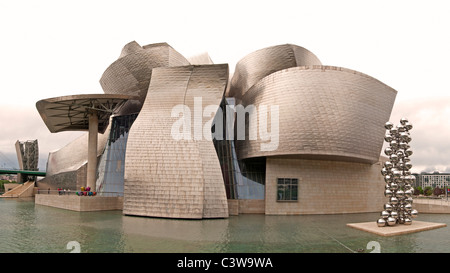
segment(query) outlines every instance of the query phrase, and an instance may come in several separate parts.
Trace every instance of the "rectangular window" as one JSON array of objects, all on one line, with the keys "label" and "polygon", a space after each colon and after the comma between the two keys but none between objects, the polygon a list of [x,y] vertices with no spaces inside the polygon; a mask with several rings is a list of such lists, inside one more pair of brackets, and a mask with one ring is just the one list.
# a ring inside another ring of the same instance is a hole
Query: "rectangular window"
[{"label": "rectangular window", "polygon": [[296,178],[277,178],[277,201],[297,201],[298,199],[298,179]]}]

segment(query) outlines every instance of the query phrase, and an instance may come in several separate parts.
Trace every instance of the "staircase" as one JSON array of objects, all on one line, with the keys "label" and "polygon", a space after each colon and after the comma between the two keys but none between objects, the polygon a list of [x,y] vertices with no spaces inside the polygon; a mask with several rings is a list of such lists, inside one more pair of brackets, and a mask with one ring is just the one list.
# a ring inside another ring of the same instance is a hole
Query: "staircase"
[{"label": "staircase", "polygon": [[3,195],[0,195],[0,197],[7,198],[12,198],[29,197],[33,196],[33,191],[35,182],[31,181],[28,181],[21,185],[16,187],[13,189],[9,191],[4,193]]}]

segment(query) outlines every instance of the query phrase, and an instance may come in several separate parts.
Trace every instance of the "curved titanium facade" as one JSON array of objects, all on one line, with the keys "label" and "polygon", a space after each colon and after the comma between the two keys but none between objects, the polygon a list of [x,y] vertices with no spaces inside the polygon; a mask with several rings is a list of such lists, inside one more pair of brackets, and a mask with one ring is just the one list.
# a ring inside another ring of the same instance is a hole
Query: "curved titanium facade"
[{"label": "curved titanium facade", "polygon": [[[97,153],[100,157],[96,187],[101,192],[123,192],[123,214],[128,215],[191,219],[222,218],[241,213],[290,214],[310,214],[378,211],[383,201],[382,197],[372,196],[365,202],[360,202],[360,197],[386,185],[379,171],[381,164],[379,157],[383,143],[385,121],[389,119],[396,95],[395,90],[368,75],[348,69],[323,65],[314,54],[302,47],[289,44],[273,46],[256,51],[239,60],[231,80],[227,64],[214,65],[207,54],[185,58],[165,43],[142,46],[133,41],[124,46],[118,59],[106,69],[100,80],[104,93],[112,95],[126,95],[136,97],[136,101],[128,101],[111,121],[104,134],[100,135]],[[87,135],[74,141],[60,150],[49,155],[47,177],[42,181],[44,185],[86,186]],[[213,140],[208,138],[222,130],[227,138]],[[256,110],[239,116],[238,109]],[[333,195],[333,206],[329,205],[329,194]],[[234,112],[228,117],[228,109],[233,107]],[[244,132],[241,126],[244,121]]]},{"label": "curved titanium facade", "polygon": [[[383,143],[384,129],[384,123],[389,119],[396,95],[396,91],[388,86],[369,76],[352,70],[329,66],[309,66],[305,67],[294,67],[276,72],[264,78],[247,91],[242,99],[243,105],[267,106],[278,105],[279,113],[279,134],[278,147],[271,151],[261,151],[261,144],[265,142],[259,137],[255,140],[236,141],[239,159],[266,156],[294,156],[298,158],[321,159],[331,159],[369,163],[374,163],[378,161]],[[268,128],[273,127],[268,118]]]},{"label": "curved titanium facade", "polygon": [[260,80],[271,73],[284,69],[297,66],[316,65],[321,65],[320,61],[313,53],[302,47],[290,44],[285,44],[264,48],[249,54],[240,60],[236,65],[235,71],[232,79],[230,89],[226,96],[235,97],[239,100],[245,93],[250,88]]},{"label": "curved titanium facade", "polygon": [[[123,213],[129,215],[177,218],[190,218],[195,219],[228,217],[228,208],[224,184],[220,164],[212,141],[204,137],[211,132],[211,123],[198,122],[199,114],[202,119],[204,106],[209,106],[211,111],[212,117],[207,118],[206,122],[213,118],[223,97],[228,78],[228,65],[217,65],[186,66],[170,68],[154,68],[146,100],[129,133],[126,154],[124,180],[124,198]],[[179,139],[173,134],[181,129],[175,125],[181,120],[180,112],[185,119],[186,138]],[[198,109],[196,104],[200,98],[202,106]],[[182,112],[174,111],[178,109],[182,109]]]},{"label": "curved titanium facade", "polygon": [[[72,141],[60,149],[49,153],[48,158],[45,178],[37,182],[37,185],[41,188],[45,189],[49,188],[53,189],[60,188],[65,188],[73,190],[77,190],[80,187],[86,185],[86,171],[88,147],[88,133],[86,133]],[[98,144],[97,155],[100,156],[104,151],[110,131],[110,126],[108,126],[103,134],[98,134]]]},{"label": "curved titanium facade", "polygon": [[109,66],[104,72],[100,80],[100,83],[105,93],[110,94],[125,94],[139,97],[139,103],[133,102],[129,102],[124,108],[120,114],[134,113],[139,111],[146,97],[153,68],[158,67],[165,67],[189,65],[190,63],[179,53],[166,43],[160,43],[147,45],[142,47],[134,41],[124,46],[118,59]]}]

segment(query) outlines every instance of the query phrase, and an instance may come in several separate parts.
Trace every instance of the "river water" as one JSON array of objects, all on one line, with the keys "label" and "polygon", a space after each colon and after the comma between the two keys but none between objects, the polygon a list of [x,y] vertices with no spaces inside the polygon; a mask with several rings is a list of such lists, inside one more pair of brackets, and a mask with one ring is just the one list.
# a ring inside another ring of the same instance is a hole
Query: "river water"
[{"label": "river water", "polygon": [[[22,199],[0,198],[0,253],[65,253],[73,251],[84,253],[255,253],[331,253],[370,252],[378,249],[371,247],[374,241],[381,253],[394,252],[409,253],[450,252],[450,227],[391,237],[384,237],[347,227],[347,223],[374,221],[378,218],[378,213],[326,215],[291,216],[239,215],[225,219],[199,220],[183,220],[125,216],[119,211],[85,212],[76,212],[34,204],[34,198]],[[450,224],[450,214],[421,214],[416,220]]]}]

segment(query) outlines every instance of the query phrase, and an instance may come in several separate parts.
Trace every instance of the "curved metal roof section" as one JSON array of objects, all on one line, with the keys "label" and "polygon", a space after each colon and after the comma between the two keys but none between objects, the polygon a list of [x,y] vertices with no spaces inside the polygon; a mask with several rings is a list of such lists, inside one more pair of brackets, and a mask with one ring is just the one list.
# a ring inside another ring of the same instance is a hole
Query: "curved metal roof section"
[{"label": "curved metal roof section", "polygon": [[[140,104],[144,102],[147,92],[153,68],[158,67],[165,67],[189,65],[189,61],[183,56],[166,43],[158,43],[141,46],[136,42],[132,41],[124,46],[119,58],[110,65],[104,72],[100,79],[100,83],[103,89],[106,94],[122,94],[138,96]],[[141,105],[138,105],[135,110],[139,111]]]},{"label": "curved metal roof section", "polygon": [[[273,130],[278,131],[278,136],[274,135],[270,140],[261,140],[261,136],[254,140],[247,139],[251,132],[247,132],[245,140],[236,140],[236,147],[239,159],[267,156],[281,156],[299,158],[331,160],[340,160],[367,163],[374,163],[378,161],[382,147],[385,130],[384,125],[390,116],[395,99],[397,91],[378,80],[365,74],[349,69],[330,66],[305,66],[285,69],[271,74],[262,79],[246,92],[241,102],[245,106],[252,105],[256,106],[267,105],[269,112],[274,105],[278,107],[278,120],[273,123],[268,119],[267,127],[269,132]],[[272,142],[277,144],[275,150],[262,150],[262,144]],[[257,130],[262,124],[258,124],[251,130]],[[277,113],[268,112],[272,115]],[[259,112],[258,117],[263,113]]]},{"label": "curved metal roof section", "polygon": [[249,54],[240,60],[236,65],[229,92],[225,95],[232,97],[236,97],[238,99],[244,95],[247,90],[264,77],[280,70],[292,67],[311,65],[321,65],[320,60],[310,51],[302,47],[291,44],[286,44],[282,45],[277,45],[258,50]]},{"label": "curved metal roof section", "polygon": [[89,111],[95,111],[98,113],[99,133],[103,133],[108,125],[109,123],[109,117],[114,113],[118,111],[123,104],[129,100],[138,99],[135,97],[126,95],[96,94],[85,94],[81,95],[73,95],[50,98],[41,100],[36,103],[36,107],[44,122],[50,131],[53,133],[64,131],[87,131],[89,128]]}]

